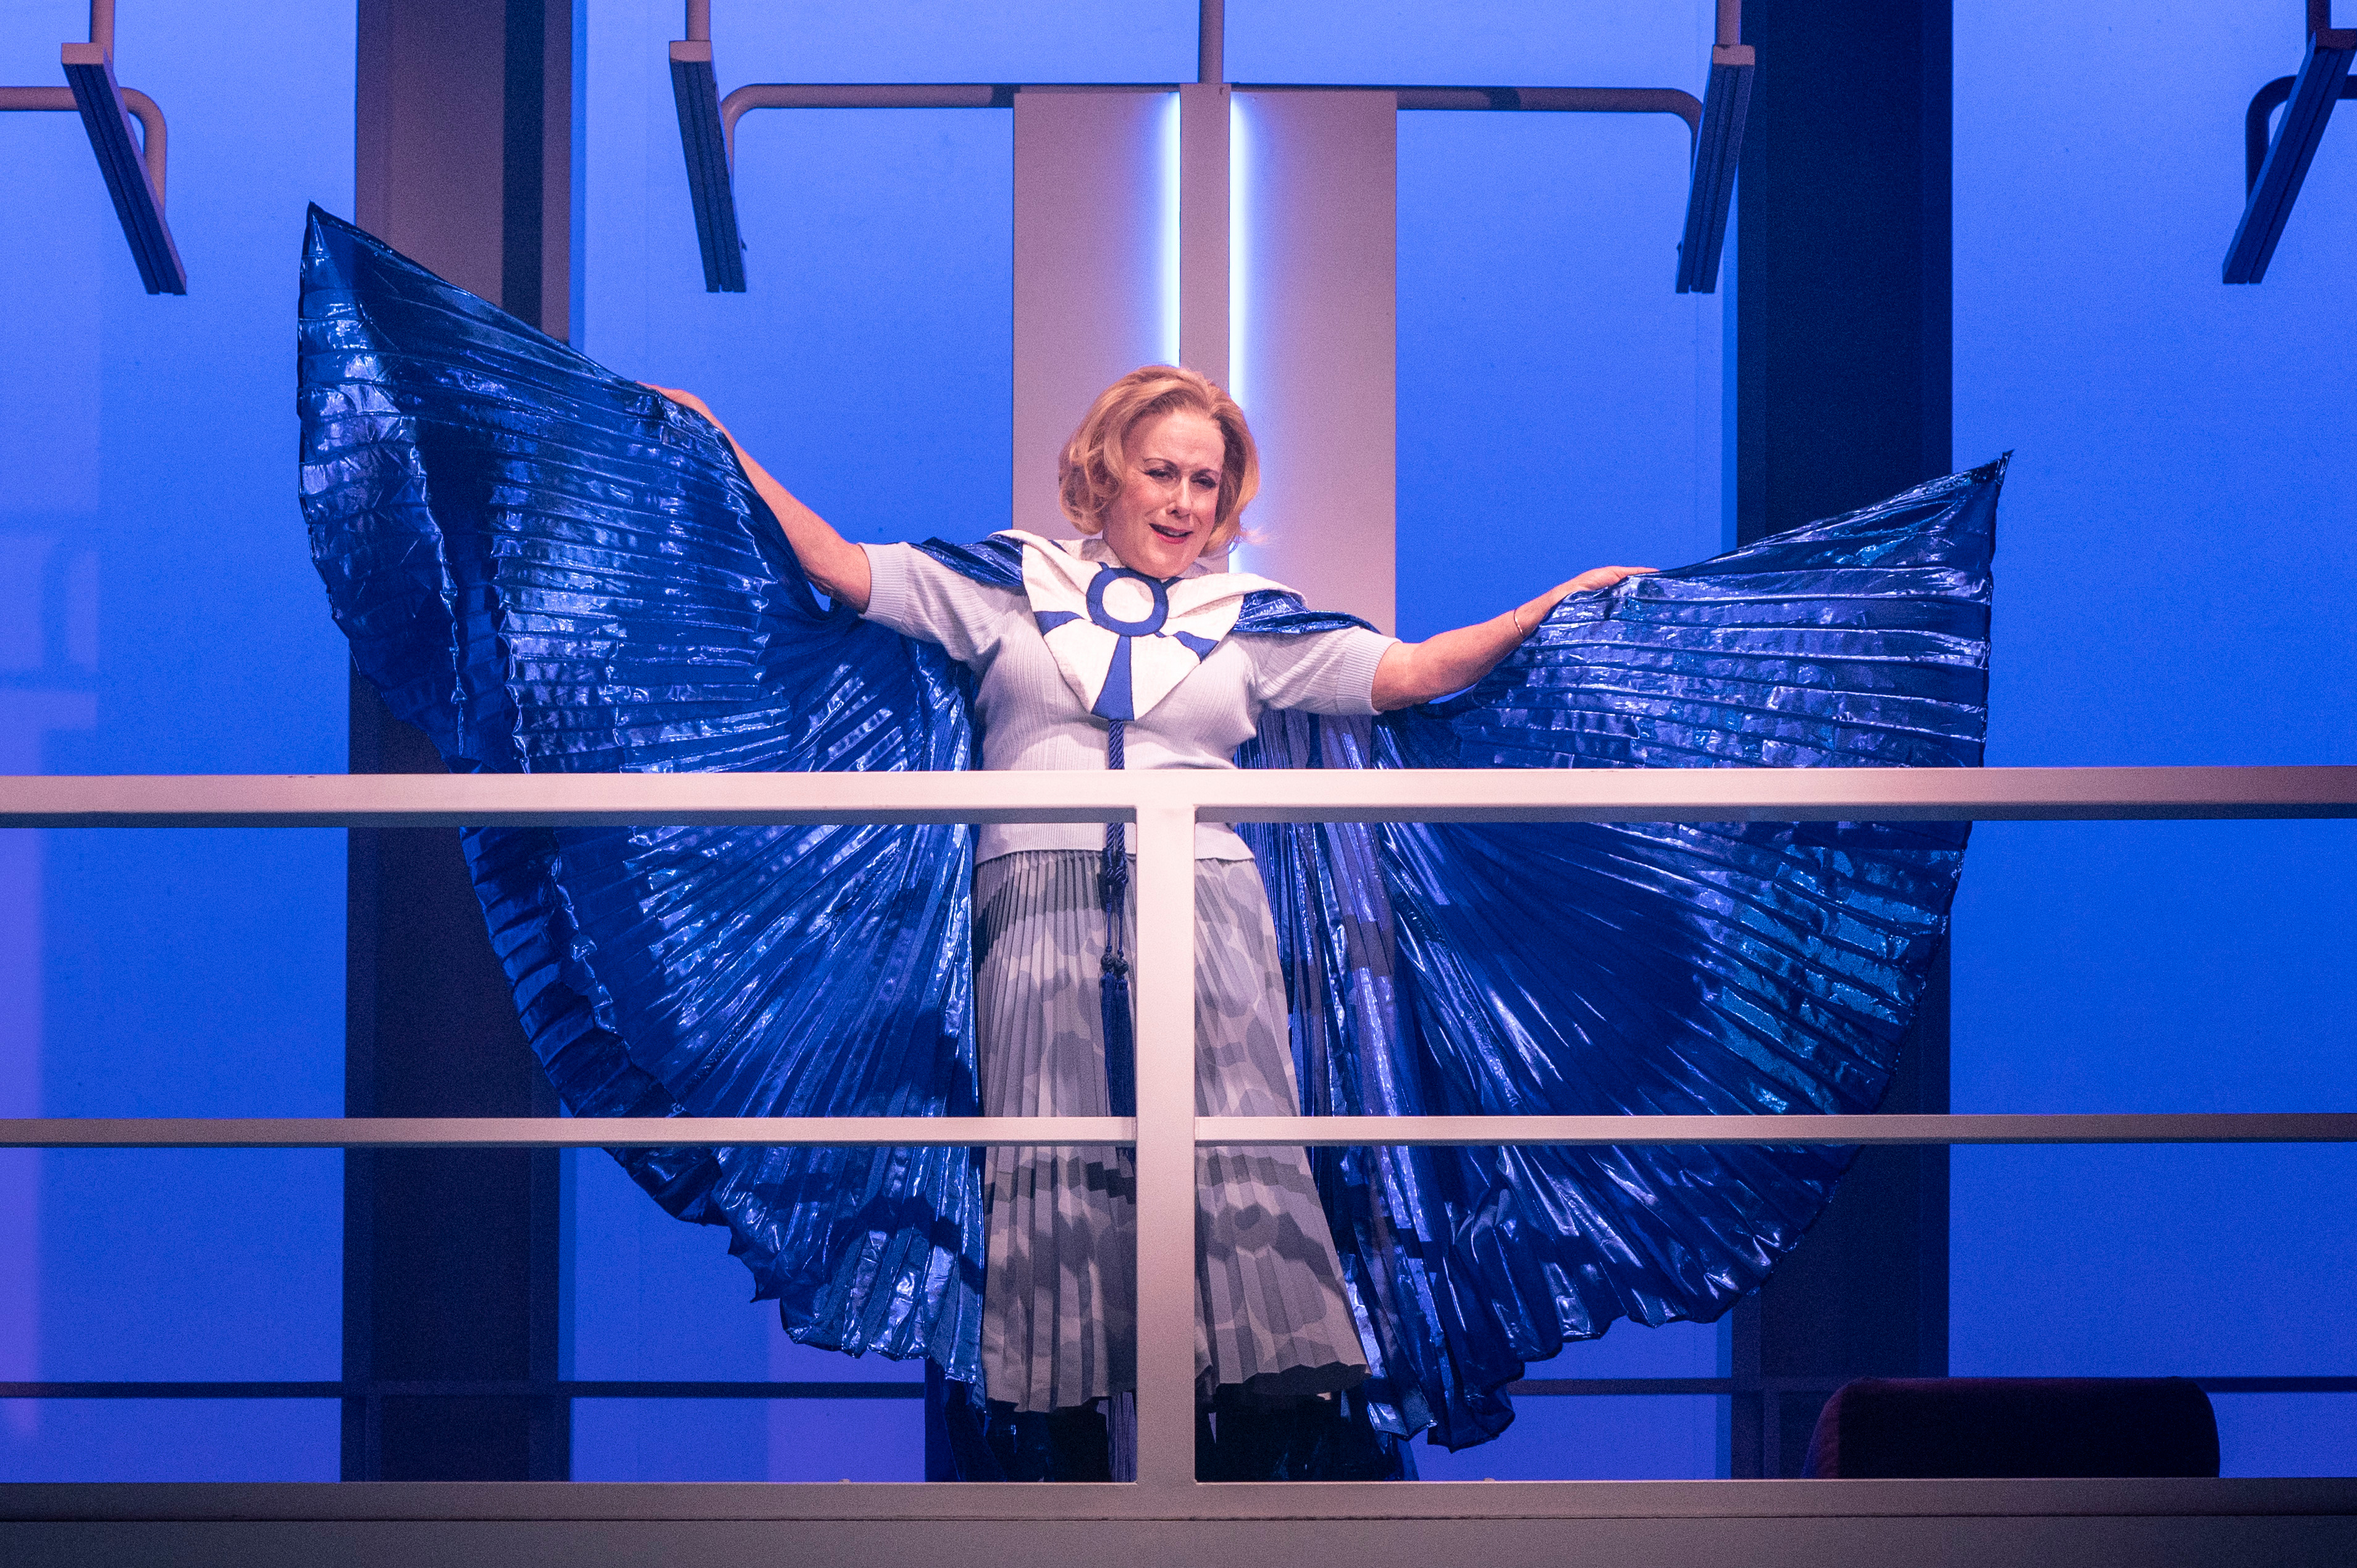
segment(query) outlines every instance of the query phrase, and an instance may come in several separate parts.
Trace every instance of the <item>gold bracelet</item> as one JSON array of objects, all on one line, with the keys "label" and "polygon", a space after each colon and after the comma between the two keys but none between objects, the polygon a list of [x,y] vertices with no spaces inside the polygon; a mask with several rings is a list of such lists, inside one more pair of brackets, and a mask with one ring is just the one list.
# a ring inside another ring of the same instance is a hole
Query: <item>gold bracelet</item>
[{"label": "gold bracelet", "polygon": [[1523,628],[1520,620],[1520,607],[1514,607],[1510,612],[1510,618],[1516,632],[1518,640],[1524,639],[1531,634]]}]

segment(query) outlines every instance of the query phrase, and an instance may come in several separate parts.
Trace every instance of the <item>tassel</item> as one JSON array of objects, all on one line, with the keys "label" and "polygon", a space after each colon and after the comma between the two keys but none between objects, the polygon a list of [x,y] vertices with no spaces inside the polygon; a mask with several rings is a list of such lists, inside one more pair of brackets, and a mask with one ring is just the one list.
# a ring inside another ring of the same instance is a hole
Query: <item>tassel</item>
[{"label": "tassel", "polygon": [[1125,1117],[1135,1115],[1135,1049],[1127,961],[1109,951],[1104,955],[1101,993],[1104,1036],[1105,1063],[1111,1113]]},{"label": "tassel", "polygon": [[[1122,823],[1107,823],[1100,881],[1101,902],[1106,919],[1107,942],[1101,962],[1101,1012],[1106,1078],[1112,1114],[1127,1117],[1135,1115],[1135,1041],[1126,943],[1127,888],[1130,875]],[[1107,768],[1117,770],[1125,768],[1125,722],[1116,718],[1108,725]]]}]

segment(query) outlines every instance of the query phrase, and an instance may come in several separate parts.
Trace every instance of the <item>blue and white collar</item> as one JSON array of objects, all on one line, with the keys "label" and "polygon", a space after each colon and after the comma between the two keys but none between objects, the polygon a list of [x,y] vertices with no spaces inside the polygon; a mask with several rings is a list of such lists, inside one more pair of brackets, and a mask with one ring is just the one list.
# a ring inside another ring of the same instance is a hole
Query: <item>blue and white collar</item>
[{"label": "blue and white collar", "polygon": [[1098,718],[1131,721],[1146,714],[1205,660],[1235,626],[1248,595],[1265,591],[1287,592],[1279,585],[1249,574],[1208,571],[1199,563],[1180,578],[1165,581],[1128,569],[1099,537],[1068,543],[1014,530],[997,536],[1022,543],[1023,585],[1039,630],[1071,688]]}]

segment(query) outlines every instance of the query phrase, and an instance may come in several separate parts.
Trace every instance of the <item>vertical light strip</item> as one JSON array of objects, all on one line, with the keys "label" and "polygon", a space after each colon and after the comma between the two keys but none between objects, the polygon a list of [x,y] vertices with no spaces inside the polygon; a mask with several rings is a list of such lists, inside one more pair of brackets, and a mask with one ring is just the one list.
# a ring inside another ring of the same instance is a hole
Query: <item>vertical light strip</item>
[{"label": "vertical light strip", "polygon": [[1180,224],[1181,163],[1180,98],[1175,91],[1165,97],[1157,131],[1160,185],[1158,206],[1160,231],[1157,252],[1159,317],[1156,356],[1166,364],[1180,363],[1181,265]]},{"label": "vertical light strip", "polygon": [[[1250,146],[1243,93],[1231,94],[1229,126],[1229,330],[1227,390],[1250,418],[1251,412],[1246,372],[1249,245],[1246,167]],[[1253,547],[1241,536],[1229,546],[1227,566],[1230,571],[1251,571],[1247,559]]]},{"label": "vertical light strip", "polygon": [[1248,343],[1248,277],[1250,262],[1247,167],[1251,145],[1243,94],[1232,95],[1230,115],[1229,189],[1229,362],[1226,385],[1232,396],[1248,408],[1246,358]]}]

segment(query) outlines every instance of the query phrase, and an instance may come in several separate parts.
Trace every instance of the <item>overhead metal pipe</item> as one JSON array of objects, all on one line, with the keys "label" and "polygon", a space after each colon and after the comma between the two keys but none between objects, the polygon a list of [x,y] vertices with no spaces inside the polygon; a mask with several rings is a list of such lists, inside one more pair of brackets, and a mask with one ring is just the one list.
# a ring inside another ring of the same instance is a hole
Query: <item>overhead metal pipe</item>
[{"label": "overhead metal pipe", "polygon": [[733,169],[735,129],[743,113],[755,109],[873,109],[1011,108],[1017,88],[1011,84],[973,83],[909,84],[864,83],[814,84],[781,83],[748,83],[733,90],[718,105],[728,166]]},{"label": "overhead metal pipe", "polygon": [[[1392,89],[1402,111],[1437,112],[1667,113],[1685,121],[1691,136],[1699,133],[1704,116],[1703,102],[1678,89],[1458,87],[1405,86]],[[1319,91],[1316,85],[1287,90]]]},{"label": "overhead metal pipe", "polygon": [[[2289,99],[2296,81],[2291,75],[2272,80],[2255,93],[2245,113],[2245,179],[2246,199],[2256,185],[2271,144],[2273,113]],[[2343,101],[2357,99],[2357,74],[2342,83],[2340,98]]]}]

